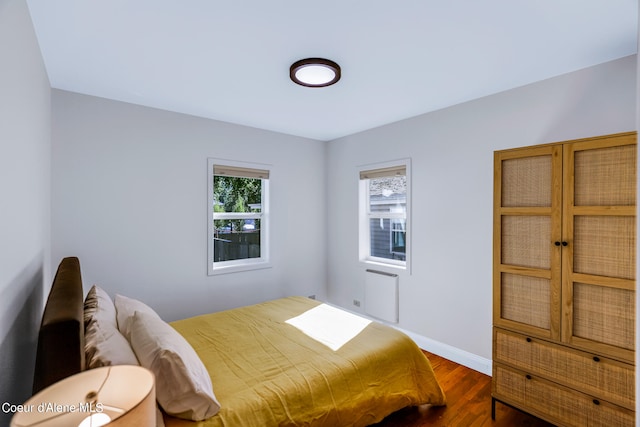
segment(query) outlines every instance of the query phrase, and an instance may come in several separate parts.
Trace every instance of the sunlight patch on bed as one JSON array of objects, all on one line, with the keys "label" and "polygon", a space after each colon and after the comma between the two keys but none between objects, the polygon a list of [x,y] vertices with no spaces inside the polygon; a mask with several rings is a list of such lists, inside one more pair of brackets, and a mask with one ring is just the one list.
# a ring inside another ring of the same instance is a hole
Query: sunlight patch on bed
[{"label": "sunlight patch on bed", "polygon": [[310,337],[336,351],[356,336],[370,324],[371,320],[366,319],[331,306],[326,304],[322,304],[286,321],[289,324],[295,327]]}]

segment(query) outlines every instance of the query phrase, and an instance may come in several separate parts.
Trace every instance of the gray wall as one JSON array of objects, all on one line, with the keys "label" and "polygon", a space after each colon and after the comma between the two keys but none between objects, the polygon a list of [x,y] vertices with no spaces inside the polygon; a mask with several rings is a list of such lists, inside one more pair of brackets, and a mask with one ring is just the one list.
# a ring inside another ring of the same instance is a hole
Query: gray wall
[{"label": "gray wall", "polygon": [[328,150],[327,215],[332,235],[342,236],[338,242],[330,239],[328,249],[328,295],[331,302],[357,310],[352,304],[353,299],[364,301],[364,265],[358,261],[358,166],[408,157],[412,160],[412,211],[413,231],[411,272],[400,273],[400,327],[420,335],[446,347],[479,356],[487,360],[491,358],[492,292],[492,224],[493,150],[636,130],[636,55],[423,115],[330,142]]},{"label": "gray wall", "polygon": [[[40,320],[44,292],[48,291],[50,272],[49,250],[50,228],[50,88],[25,0],[0,0],[0,373],[0,402],[23,403],[31,394],[37,330]],[[0,425],[7,425],[11,415],[0,412]]]},{"label": "gray wall", "polygon": [[[80,257],[86,291],[95,282],[112,294],[119,293],[144,300],[168,320],[244,305],[292,294],[324,296],[326,280],[324,185],[325,143],[226,123],[62,91],[53,90],[52,223],[52,252],[54,260],[72,254]],[[272,269],[207,276],[207,157],[272,165],[270,176],[271,246]]]}]

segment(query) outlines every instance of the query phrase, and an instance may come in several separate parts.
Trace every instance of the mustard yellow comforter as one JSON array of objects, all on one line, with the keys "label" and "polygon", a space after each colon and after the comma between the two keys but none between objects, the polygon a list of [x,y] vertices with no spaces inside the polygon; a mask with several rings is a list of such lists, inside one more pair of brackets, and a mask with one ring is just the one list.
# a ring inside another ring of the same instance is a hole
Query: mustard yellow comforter
[{"label": "mustard yellow comforter", "polygon": [[291,297],[242,308],[180,320],[170,323],[193,347],[204,363],[211,377],[215,394],[221,405],[220,413],[205,421],[193,423],[164,415],[166,427],[186,426],[215,427],[321,426],[333,427],[350,426],[366,426],[380,421],[387,415],[407,406],[425,404],[444,405],[445,398],[427,359],[410,338],[394,329],[375,322],[368,324],[359,334],[335,351],[286,322],[318,306],[319,302],[302,297]]}]

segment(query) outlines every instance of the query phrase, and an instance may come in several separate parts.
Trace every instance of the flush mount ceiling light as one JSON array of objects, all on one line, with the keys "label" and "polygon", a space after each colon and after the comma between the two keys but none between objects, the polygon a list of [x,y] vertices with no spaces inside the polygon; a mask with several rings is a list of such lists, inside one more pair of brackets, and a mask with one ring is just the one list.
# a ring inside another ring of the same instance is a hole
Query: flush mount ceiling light
[{"label": "flush mount ceiling light", "polygon": [[331,60],[320,58],[308,58],[297,61],[290,66],[290,77],[292,81],[300,85],[308,87],[324,87],[332,85],[339,81],[341,76],[341,70],[338,64]]}]

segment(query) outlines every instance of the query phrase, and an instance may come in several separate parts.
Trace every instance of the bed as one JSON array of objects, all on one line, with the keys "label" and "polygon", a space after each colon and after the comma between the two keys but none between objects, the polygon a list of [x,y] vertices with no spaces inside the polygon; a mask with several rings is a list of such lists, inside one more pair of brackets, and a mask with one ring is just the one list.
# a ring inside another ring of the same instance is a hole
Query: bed
[{"label": "bed", "polygon": [[[438,406],[445,404],[445,397],[425,356],[410,338],[394,329],[317,301],[302,297],[289,297],[231,310],[198,316],[166,324],[144,303],[120,296],[115,296],[117,326],[136,357],[117,352],[115,360],[102,361],[103,364],[143,364],[156,374],[156,388],[164,422],[167,427],[280,426],[365,426],[377,423],[390,414],[404,407],[429,404]],[[60,265],[45,308],[36,357],[34,392],[68,375],[93,367],[95,354],[85,352],[94,334],[89,327],[95,320],[87,320],[87,301],[95,285],[84,300],[78,258],[65,258]],[[170,410],[161,399],[162,388],[179,395],[175,386],[166,385],[165,377],[171,376],[174,365],[150,366],[158,357],[145,355],[141,349],[139,324],[152,325],[147,335],[168,336],[174,334],[187,343],[188,354],[196,355],[196,369],[187,363],[188,375],[203,367],[206,377],[196,381],[196,391],[210,387],[215,404],[205,410]],[[73,344],[63,346],[46,345],[55,341]],[[111,338],[121,334],[113,332]]]}]

